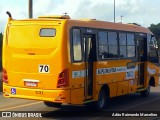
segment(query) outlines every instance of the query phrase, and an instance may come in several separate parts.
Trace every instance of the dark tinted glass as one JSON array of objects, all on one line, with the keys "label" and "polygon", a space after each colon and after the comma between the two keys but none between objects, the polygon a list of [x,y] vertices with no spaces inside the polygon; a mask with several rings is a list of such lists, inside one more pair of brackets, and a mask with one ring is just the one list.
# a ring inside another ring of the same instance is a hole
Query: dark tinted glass
[{"label": "dark tinted glass", "polygon": [[111,45],[117,45],[117,36],[116,32],[108,32],[108,44]]}]

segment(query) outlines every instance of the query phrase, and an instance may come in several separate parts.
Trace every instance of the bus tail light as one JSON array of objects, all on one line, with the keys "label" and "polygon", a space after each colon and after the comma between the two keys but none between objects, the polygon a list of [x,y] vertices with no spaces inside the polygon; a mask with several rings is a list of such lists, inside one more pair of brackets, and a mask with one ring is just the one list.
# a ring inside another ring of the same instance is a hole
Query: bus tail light
[{"label": "bus tail light", "polygon": [[3,68],[2,73],[2,78],[4,83],[8,84],[8,77],[7,72],[5,68]]},{"label": "bus tail light", "polygon": [[70,70],[66,69],[62,71],[59,75],[58,79],[57,88],[59,88],[68,87],[69,83],[69,71]]}]

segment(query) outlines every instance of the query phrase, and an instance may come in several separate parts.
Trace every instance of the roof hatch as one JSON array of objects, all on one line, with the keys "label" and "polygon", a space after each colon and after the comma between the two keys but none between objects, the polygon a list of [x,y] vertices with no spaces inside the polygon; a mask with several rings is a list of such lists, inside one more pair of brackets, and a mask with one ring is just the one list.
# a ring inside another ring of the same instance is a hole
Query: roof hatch
[{"label": "roof hatch", "polygon": [[70,16],[68,15],[53,15],[49,16],[40,16],[37,18],[45,18],[58,19],[70,19]]}]

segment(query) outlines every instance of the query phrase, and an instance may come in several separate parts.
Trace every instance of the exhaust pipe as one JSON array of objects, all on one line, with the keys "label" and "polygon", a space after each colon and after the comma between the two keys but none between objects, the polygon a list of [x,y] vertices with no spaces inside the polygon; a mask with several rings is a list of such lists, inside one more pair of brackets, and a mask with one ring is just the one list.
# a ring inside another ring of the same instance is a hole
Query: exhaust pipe
[{"label": "exhaust pipe", "polygon": [[11,14],[8,10],[6,13],[9,17],[8,21],[11,21],[13,19]]},{"label": "exhaust pipe", "polygon": [[29,0],[29,2],[28,6],[29,4],[28,8],[29,18],[32,18],[33,16],[33,1],[31,0]]}]

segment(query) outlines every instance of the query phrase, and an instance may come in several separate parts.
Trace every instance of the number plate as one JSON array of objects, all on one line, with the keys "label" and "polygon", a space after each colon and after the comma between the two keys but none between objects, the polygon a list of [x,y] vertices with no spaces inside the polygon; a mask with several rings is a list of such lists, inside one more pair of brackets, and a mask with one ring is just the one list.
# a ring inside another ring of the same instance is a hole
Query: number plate
[{"label": "number plate", "polygon": [[50,72],[49,67],[49,65],[40,65],[38,66],[39,72],[40,73],[49,73]]},{"label": "number plate", "polygon": [[30,87],[38,87],[38,83],[36,82],[29,82],[25,81],[24,84],[25,86]]}]

